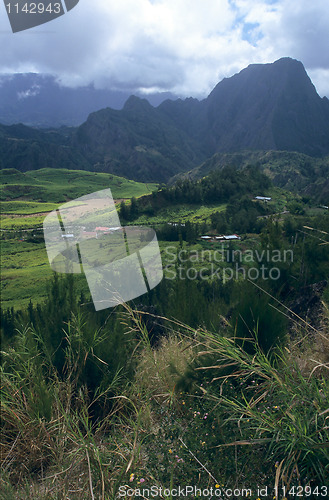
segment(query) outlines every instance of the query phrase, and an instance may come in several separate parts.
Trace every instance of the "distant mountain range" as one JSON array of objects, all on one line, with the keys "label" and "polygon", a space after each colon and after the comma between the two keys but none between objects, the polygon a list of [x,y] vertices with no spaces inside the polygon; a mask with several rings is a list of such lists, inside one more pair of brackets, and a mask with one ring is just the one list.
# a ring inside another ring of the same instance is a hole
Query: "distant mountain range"
[{"label": "distant mountain range", "polygon": [[134,96],[129,97],[122,110],[107,108],[91,113],[85,123],[76,128],[41,131],[20,125],[10,126],[0,126],[0,167],[15,168],[22,171],[34,168],[50,167],[73,168],[109,172],[136,180],[145,181],[166,182],[176,174],[191,170],[217,153],[227,153],[247,151],[293,151],[315,157],[322,157],[329,154],[329,100],[318,95],[301,62],[288,58],[283,58],[271,64],[253,64],[232,77],[221,81],[206,99],[166,100],[154,108],[147,100]]},{"label": "distant mountain range", "polygon": [[[71,88],[60,85],[53,76],[33,73],[0,75],[0,123],[7,125],[20,123],[30,126],[43,128],[67,126],[77,126],[83,123],[91,112],[108,107],[115,109],[121,109],[132,92],[114,90],[98,89],[91,85],[83,87]],[[159,105],[163,100],[175,97],[169,93],[150,94],[148,98],[154,106]]]}]

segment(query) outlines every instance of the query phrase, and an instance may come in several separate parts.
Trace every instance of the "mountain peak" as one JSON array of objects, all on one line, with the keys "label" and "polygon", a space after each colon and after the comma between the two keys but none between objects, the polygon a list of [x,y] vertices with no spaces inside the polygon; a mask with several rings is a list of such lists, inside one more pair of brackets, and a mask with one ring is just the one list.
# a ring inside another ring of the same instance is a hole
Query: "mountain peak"
[{"label": "mountain peak", "polygon": [[329,152],[329,118],[325,104],[316,91],[301,62],[285,56],[271,64],[253,64],[244,69],[239,73],[222,81],[216,86],[207,99],[207,114],[211,132],[208,142],[212,142],[215,151],[231,152],[242,149],[270,149],[293,150],[312,155],[321,155]]},{"label": "mountain peak", "polygon": [[153,108],[147,99],[138,97],[139,96],[131,95],[127,100],[124,105],[123,109],[126,111],[137,110],[135,111],[142,110],[149,110]]},{"label": "mountain peak", "polygon": [[270,67],[279,66],[283,68],[284,67],[295,67],[300,66],[304,68],[303,63],[300,61],[296,59],[289,57],[283,57],[271,63],[255,63],[248,65],[248,68],[253,66]]}]

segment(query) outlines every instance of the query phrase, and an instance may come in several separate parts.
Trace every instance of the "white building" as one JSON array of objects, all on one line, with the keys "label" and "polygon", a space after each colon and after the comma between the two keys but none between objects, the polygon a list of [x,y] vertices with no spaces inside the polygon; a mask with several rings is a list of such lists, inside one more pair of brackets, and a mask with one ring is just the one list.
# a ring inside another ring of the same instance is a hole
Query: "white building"
[{"label": "white building", "polygon": [[256,195],[255,200],[267,202],[271,201],[272,199],[271,197],[257,196]]}]

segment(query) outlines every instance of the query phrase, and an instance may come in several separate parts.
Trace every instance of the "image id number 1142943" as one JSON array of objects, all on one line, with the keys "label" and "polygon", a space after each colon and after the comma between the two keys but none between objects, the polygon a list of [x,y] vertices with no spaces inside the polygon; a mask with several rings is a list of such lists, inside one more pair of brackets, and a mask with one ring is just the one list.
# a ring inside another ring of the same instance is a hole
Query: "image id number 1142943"
[{"label": "image id number 1142943", "polygon": [[275,488],[275,496],[282,494],[285,499],[285,497],[291,498],[298,497],[306,498],[312,496],[312,498],[319,498],[323,497],[328,498],[329,491],[327,486],[317,486],[313,487],[309,486],[293,486],[289,488],[283,486],[280,488]]},{"label": "image id number 1142943", "polygon": [[57,2],[38,2],[40,3],[29,2],[22,4],[23,3],[6,2],[6,7],[8,14],[18,14],[22,13],[27,14],[41,14],[45,13],[54,14],[61,14],[61,3]]}]

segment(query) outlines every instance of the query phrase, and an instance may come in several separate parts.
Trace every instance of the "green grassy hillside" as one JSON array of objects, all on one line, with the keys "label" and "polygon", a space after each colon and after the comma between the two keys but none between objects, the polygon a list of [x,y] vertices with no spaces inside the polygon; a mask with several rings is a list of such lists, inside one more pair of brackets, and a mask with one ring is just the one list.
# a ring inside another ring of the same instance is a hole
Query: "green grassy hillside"
[{"label": "green grassy hillside", "polygon": [[133,181],[110,174],[77,170],[55,169],[46,168],[44,169],[30,171],[23,173],[13,169],[5,169],[1,170],[1,201],[19,200],[30,201],[35,201],[45,203],[60,203],[103,189],[110,188],[115,199],[136,197],[150,193],[156,188],[156,184],[146,184]]},{"label": "green grassy hillside", "polygon": [[103,189],[110,188],[115,199],[123,199],[140,196],[151,193],[156,188],[156,184],[146,184],[140,183],[109,174],[57,169],[42,169],[23,173],[13,169],[3,169],[1,173],[1,261],[2,273],[1,294],[3,307],[26,308],[31,297],[39,301],[45,296],[47,285],[52,275],[42,237],[42,223],[47,214],[66,201]]}]

